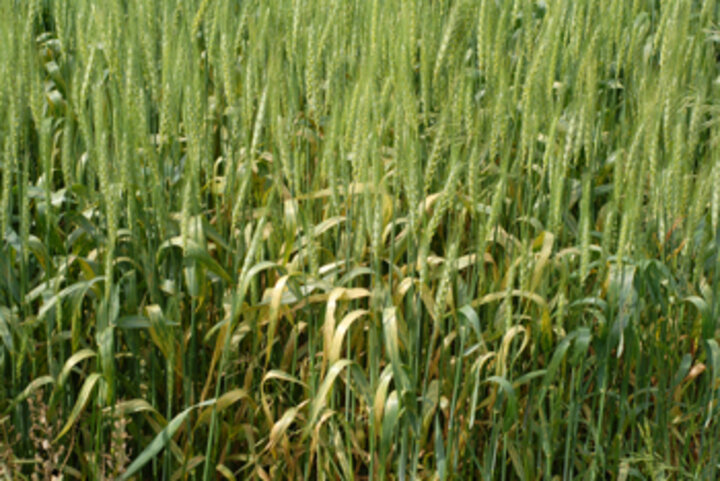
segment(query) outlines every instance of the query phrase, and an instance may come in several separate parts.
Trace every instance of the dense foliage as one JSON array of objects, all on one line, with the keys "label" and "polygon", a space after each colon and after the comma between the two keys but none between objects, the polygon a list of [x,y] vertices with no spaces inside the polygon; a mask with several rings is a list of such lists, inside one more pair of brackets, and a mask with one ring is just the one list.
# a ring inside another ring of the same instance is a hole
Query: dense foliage
[{"label": "dense foliage", "polygon": [[717,1],[681,0],[106,0],[0,0],[0,475],[8,479],[192,479],[718,479],[720,475],[720,101],[720,36]]}]

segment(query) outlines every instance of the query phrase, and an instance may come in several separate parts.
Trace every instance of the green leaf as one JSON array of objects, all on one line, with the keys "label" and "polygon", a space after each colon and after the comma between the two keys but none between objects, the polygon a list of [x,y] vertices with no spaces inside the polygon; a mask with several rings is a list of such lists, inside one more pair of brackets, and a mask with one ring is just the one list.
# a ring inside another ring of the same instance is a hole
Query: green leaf
[{"label": "green leaf", "polygon": [[59,301],[68,296],[72,296],[73,304],[72,312],[79,308],[79,303],[91,287],[95,284],[105,279],[105,276],[97,276],[90,280],[77,282],[67,287],[45,301],[38,312],[37,318],[43,318]]},{"label": "green leaf", "polygon": [[128,479],[141,469],[144,465],[154,458],[168,443],[173,436],[186,420],[193,409],[206,406],[213,404],[216,400],[212,399],[192,406],[183,411],[174,417],[166,426],[138,456],[128,467],[126,471],[119,477],[119,481],[123,481]]},{"label": "green leaf", "polygon": [[541,370],[536,370],[529,373],[523,375],[514,380],[512,384],[514,388],[518,388],[524,384],[529,382],[536,378],[543,376],[547,373],[545,369],[539,369]]},{"label": "green leaf", "polygon": [[185,253],[186,256],[198,262],[206,267],[207,269],[216,274],[228,283],[233,285],[233,280],[224,268],[209,254],[207,250],[203,248],[195,242],[188,241]]},{"label": "green leaf", "polygon": [[35,255],[38,261],[42,266],[44,271],[50,271],[55,268],[50,255],[49,254],[46,245],[39,239],[35,236],[30,235],[28,239],[28,247],[31,252]]},{"label": "green leaf", "polygon": [[342,370],[353,362],[346,359],[342,359],[333,364],[328,371],[324,380],[323,381],[314,397],[310,410],[310,416],[304,430],[303,437],[306,437],[315,425],[315,423],[319,414],[324,407],[327,401],[327,397],[332,387],[335,380]]},{"label": "green leaf", "polygon": [[393,390],[389,395],[385,403],[381,432],[381,450],[382,456],[386,456],[389,452],[394,434],[397,428],[400,415],[400,405],[397,391]]},{"label": "green leaf", "polygon": [[109,414],[111,410],[115,409],[115,412],[125,416],[136,413],[143,412],[150,412],[157,418],[164,422],[166,422],[160,413],[146,401],[140,398],[119,402],[113,406],[108,406],[103,409],[103,413]]},{"label": "green leaf", "polygon": [[[707,339],[704,341],[708,360],[712,367],[712,379],[710,385],[710,399],[708,405],[708,411],[706,420],[704,426],[707,430],[713,418],[713,409],[714,399],[716,395],[720,396],[720,347],[715,339]],[[716,394],[715,390],[719,391]]]},{"label": "green leaf", "polygon": [[256,264],[251,268],[247,272],[240,281],[241,283],[238,292],[239,295],[238,298],[244,297],[245,293],[252,278],[260,272],[267,269],[280,267],[275,262],[267,261],[263,261]]},{"label": "green leaf", "polygon": [[73,367],[82,361],[89,358],[94,357],[97,355],[95,351],[86,348],[79,351],[73,354],[65,363],[58,377],[57,381],[56,390],[63,386]]},{"label": "green leaf", "polygon": [[116,327],[120,329],[144,329],[149,328],[151,324],[149,320],[146,316],[138,315],[131,316],[124,316],[118,319],[116,323]]},{"label": "green leaf", "polygon": [[89,399],[93,389],[97,383],[101,378],[101,374],[97,373],[91,373],[86,379],[81,389],[75,404],[69,417],[64,426],[55,438],[53,442],[56,442],[66,434],[75,423],[82,412]]},{"label": "green leaf", "polygon": [[393,370],[395,381],[398,385],[398,388],[402,391],[410,389],[410,381],[406,372],[403,367],[400,357],[399,346],[400,344],[395,307],[383,309],[383,337],[385,341],[385,345]]},{"label": "green leaf", "polygon": [[[219,413],[235,403],[243,399],[251,401],[253,400],[243,388],[236,388],[224,394],[217,399],[216,408],[216,412]],[[213,409],[211,406],[202,411],[197,420],[193,429],[197,429],[200,425],[209,421],[211,417]]]},{"label": "green leaf", "polygon": [[510,383],[505,377],[497,376],[491,376],[485,381],[497,384],[505,394],[507,401],[507,405],[503,417],[504,419],[503,428],[506,433],[518,419],[517,397],[514,389]]},{"label": "green leaf", "polygon": [[9,353],[12,354],[14,353],[14,345],[12,336],[10,330],[10,322],[9,322],[11,314],[9,310],[4,307],[0,307],[0,337],[5,345]]},{"label": "green leaf", "polygon": [[480,325],[480,321],[478,316],[476,312],[471,305],[466,304],[457,311],[464,315],[469,322],[473,330],[478,338],[482,341],[482,335]]},{"label": "green leaf", "polygon": [[43,386],[47,384],[51,384],[55,382],[54,378],[50,375],[46,375],[37,378],[30,383],[28,385],[13,401],[9,408],[10,409],[29,397],[34,391]]},{"label": "green leaf", "polygon": [[442,434],[442,430],[437,413],[435,414],[434,421],[435,426],[434,433],[435,455],[437,466],[437,479],[444,480],[446,477],[447,462],[444,445],[444,440]]}]

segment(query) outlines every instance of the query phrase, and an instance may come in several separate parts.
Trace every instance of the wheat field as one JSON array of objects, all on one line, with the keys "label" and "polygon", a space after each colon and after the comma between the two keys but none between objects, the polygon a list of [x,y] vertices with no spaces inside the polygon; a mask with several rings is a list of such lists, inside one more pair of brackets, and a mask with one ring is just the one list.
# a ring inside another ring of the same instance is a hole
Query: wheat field
[{"label": "wheat field", "polygon": [[0,0],[0,479],[211,480],[711,480],[720,478],[720,6],[711,0]]}]

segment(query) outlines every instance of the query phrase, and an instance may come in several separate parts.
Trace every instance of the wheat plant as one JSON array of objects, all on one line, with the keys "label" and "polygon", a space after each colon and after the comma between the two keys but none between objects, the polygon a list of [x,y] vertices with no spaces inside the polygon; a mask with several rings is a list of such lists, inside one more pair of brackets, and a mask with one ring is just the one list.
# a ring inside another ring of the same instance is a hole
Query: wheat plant
[{"label": "wheat plant", "polygon": [[717,479],[720,474],[720,53],[719,4],[713,0],[437,0],[106,0],[0,0],[0,475],[7,479],[229,480],[250,479],[440,480]]}]

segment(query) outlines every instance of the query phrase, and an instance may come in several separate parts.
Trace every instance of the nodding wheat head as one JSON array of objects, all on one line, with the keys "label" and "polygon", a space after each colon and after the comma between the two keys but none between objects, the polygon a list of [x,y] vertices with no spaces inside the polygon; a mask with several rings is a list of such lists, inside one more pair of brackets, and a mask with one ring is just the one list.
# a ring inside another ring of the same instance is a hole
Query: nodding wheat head
[{"label": "nodding wheat head", "polygon": [[478,17],[476,45],[476,53],[478,65],[478,68],[481,72],[484,71],[488,62],[490,41],[489,40],[491,32],[489,22],[490,17],[489,10],[491,4],[491,0],[481,0]]},{"label": "nodding wheat head", "polygon": [[435,303],[435,315],[437,319],[441,319],[447,303],[448,293],[450,289],[450,281],[457,267],[456,263],[460,241],[460,235],[455,235],[453,239],[450,241],[449,246],[436,292]]},{"label": "nodding wheat head", "polygon": [[12,179],[16,174],[16,167],[17,135],[17,130],[15,118],[15,103],[11,101],[11,107],[7,113],[10,133],[5,139],[3,153],[2,190],[0,200],[0,235],[5,236],[9,226],[10,214],[10,197],[12,186]]},{"label": "nodding wheat head", "polygon": [[577,122],[574,117],[570,122],[566,137],[563,155],[561,159],[551,164],[551,168],[550,219],[550,228],[553,233],[556,233],[560,227],[561,213],[561,205],[564,193],[566,173],[572,156]]},{"label": "nodding wheat head", "polygon": [[235,68],[235,53],[228,39],[228,34],[222,32],[220,42],[221,56],[220,54],[221,63],[221,68],[223,84],[223,90],[229,105],[234,106],[236,102],[236,91],[234,78]]},{"label": "nodding wheat head", "polygon": [[[716,188],[712,188],[711,209],[711,217],[712,231],[713,235],[718,235],[718,228],[720,213],[720,189]],[[720,157],[716,157],[713,167],[710,181],[714,187],[720,185]]]},{"label": "nodding wheat head", "polygon": [[212,0],[202,0],[193,20],[191,28],[191,38],[193,39],[197,38],[197,37],[205,15]]},{"label": "nodding wheat head", "polygon": [[319,85],[320,81],[319,62],[320,50],[317,44],[318,40],[316,37],[317,34],[314,29],[314,26],[310,26],[308,34],[308,44],[307,48],[308,52],[307,60],[306,81],[309,114],[314,117],[319,116],[319,98],[320,94]]},{"label": "nodding wheat head", "polygon": [[456,182],[462,165],[460,162],[455,162],[452,167],[444,188],[439,199],[436,202],[434,209],[433,214],[425,228],[418,254],[418,261],[420,265],[420,277],[422,285],[427,282],[428,270],[427,257],[430,251],[430,246],[432,239],[435,235],[437,229],[454,199],[455,194],[457,190]]},{"label": "nodding wheat head", "polygon": [[442,153],[446,145],[447,139],[445,133],[447,126],[447,118],[443,116],[440,122],[427,163],[425,172],[423,192],[423,196],[427,196],[429,192],[436,175],[440,160],[442,157]]},{"label": "nodding wheat head", "polygon": [[433,74],[433,85],[438,85],[438,80],[439,74],[442,68],[449,49],[451,45],[451,41],[457,25],[463,3],[462,2],[458,2],[453,6],[445,25],[445,30],[437,52]]},{"label": "nodding wheat head", "polygon": [[590,221],[591,214],[590,210],[591,198],[591,174],[588,170],[583,176],[582,181],[582,194],[580,210],[581,247],[580,278],[584,282],[588,274],[588,269],[590,253]]}]

